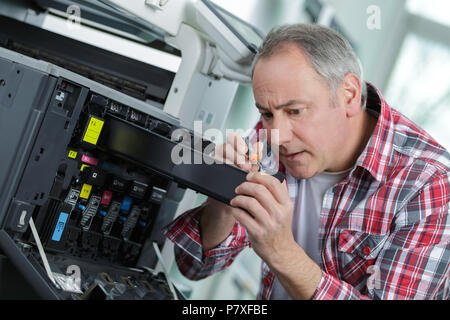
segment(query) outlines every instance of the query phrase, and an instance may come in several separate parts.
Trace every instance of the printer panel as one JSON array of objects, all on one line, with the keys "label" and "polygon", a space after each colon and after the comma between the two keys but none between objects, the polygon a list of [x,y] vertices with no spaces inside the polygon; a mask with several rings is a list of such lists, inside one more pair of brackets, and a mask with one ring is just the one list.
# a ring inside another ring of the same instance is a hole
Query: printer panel
[{"label": "printer panel", "polygon": [[[2,60],[0,64],[1,77],[20,105],[1,103],[2,122],[8,116],[8,123],[19,125],[4,126],[0,129],[3,136],[10,136],[10,140],[2,139],[0,148],[10,153],[2,153],[2,158],[8,161],[8,170],[2,171],[2,181],[8,181],[1,195],[4,204],[0,213],[2,228],[14,242],[18,251],[17,256],[25,256],[36,269],[36,275],[43,274],[42,258],[36,247],[36,240],[29,223],[32,217],[52,271],[64,274],[69,266],[78,266],[81,270],[81,294],[54,289],[59,298],[68,299],[112,298],[111,292],[119,288],[123,289],[121,294],[115,293],[117,299],[173,299],[164,276],[143,271],[137,264],[146,241],[156,241],[160,248],[163,243],[159,228],[154,230],[155,221],[161,221],[160,212],[166,201],[172,206],[183,197],[184,189],[178,187],[169,177],[118,154],[114,154],[98,143],[106,127],[105,120],[109,115],[129,126],[137,125],[162,138],[170,137],[172,125],[114,101],[68,79],[54,77],[12,61]],[[41,79],[36,88],[24,86],[31,79]],[[165,210],[163,220],[169,222],[175,213]],[[14,82],[10,75],[17,75],[17,70],[24,74],[20,81]],[[155,257],[146,267],[154,267],[157,261]],[[47,288],[36,288],[38,292]]]}]

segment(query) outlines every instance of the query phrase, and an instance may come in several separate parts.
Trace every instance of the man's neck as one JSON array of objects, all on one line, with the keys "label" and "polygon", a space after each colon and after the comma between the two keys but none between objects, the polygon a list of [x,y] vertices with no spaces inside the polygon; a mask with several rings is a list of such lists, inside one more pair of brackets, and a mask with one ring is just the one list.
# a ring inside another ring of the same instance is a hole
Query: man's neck
[{"label": "man's neck", "polygon": [[363,111],[361,115],[362,115],[361,121],[359,121],[358,134],[359,140],[357,144],[357,147],[354,152],[353,165],[357,160],[366,147],[372,135],[377,123],[377,119],[366,111]]},{"label": "man's neck", "polygon": [[358,158],[364,150],[368,143],[377,123],[377,119],[371,115],[366,111],[361,110],[359,114],[352,119],[351,129],[349,129],[349,133],[346,140],[338,151],[335,164],[337,165],[331,171],[341,171],[346,170],[354,166]]}]

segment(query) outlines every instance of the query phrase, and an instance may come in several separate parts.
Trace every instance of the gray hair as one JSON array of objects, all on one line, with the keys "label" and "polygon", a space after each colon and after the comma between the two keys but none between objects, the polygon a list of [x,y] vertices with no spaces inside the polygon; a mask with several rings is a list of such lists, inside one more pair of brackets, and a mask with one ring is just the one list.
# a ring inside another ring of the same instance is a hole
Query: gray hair
[{"label": "gray hair", "polygon": [[328,86],[332,93],[335,93],[338,87],[346,74],[351,73],[355,74],[360,80],[362,89],[361,100],[361,107],[365,108],[367,97],[367,88],[363,78],[363,72],[361,63],[348,40],[340,34],[329,28],[315,24],[295,24],[280,26],[272,29],[267,35],[261,46],[254,62],[253,69],[260,58],[269,57],[278,52],[283,47],[282,44],[289,43],[293,43],[299,47],[307,56],[316,72],[321,76]]}]

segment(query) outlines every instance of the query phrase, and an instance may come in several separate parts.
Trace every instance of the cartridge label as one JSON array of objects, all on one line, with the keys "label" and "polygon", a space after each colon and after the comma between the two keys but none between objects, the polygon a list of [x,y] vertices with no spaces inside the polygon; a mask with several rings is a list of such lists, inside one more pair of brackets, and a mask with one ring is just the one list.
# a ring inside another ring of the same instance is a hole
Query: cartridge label
[{"label": "cartridge label", "polygon": [[88,199],[91,191],[92,189],[92,185],[87,184],[83,184],[82,191],[81,189],[80,196],[81,198]]},{"label": "cartridge label", "polygon": [[60,241],[61,237],[65,227],[69,214],[64,212],[61,212],[55,227],[51,240],[56,241]]},{"label": "cartridge label", "polygon": [[98,163],[98,159],[85,155],[82,155],[81,160],[82,162],[93,165],[94,166],[96,166]]},{"label": "cartridge label", "polygon": [[101,200],[101,204],[105,205],[109,205],[111,201],[112,197],[112,192],[108,190],[105,190],[103,193]]},{"label": "cartridge label", "polygon": [[83,139],[83,141],[87,142],[91,144],[96,145],[97,142],[101,132],[104,123],[105,122],[95,117],[91,117]]},{"label": "cartridge label", "polygon": [[76,159],[78,153],[76,151],[70,150],[68,156],[69,158]]}]

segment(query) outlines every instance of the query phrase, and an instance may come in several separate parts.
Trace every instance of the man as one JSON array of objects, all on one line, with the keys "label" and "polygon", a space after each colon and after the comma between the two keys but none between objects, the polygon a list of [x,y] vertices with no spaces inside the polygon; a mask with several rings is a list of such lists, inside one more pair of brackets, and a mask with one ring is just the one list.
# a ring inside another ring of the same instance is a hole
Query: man
[{"label": "man", "polygon": [[[228,206],[210,199],[201,206],[186,213],[170,224],[165,232],[175,244],[176,261],[182,273],[190,279],[201,279],[230,265],[238,253],[249,244],[262,259],[262,282],[259,299],[449,299],[450,230],[449,213],[450,157],[446,150],[402,114],[387,105],[380,93],[373,85],[363,82],[361,66],[350,45],[342,36],[325,27],[301,24],[281,27],[270,32],[261,47],[254,68],[252,84],[257,108],[261,114],[261,124],[268,132],[269,142],[278,145],[280,161],[285,170],[286,180],[282,183],[270,175],[252,172],[236,190],[237,195]],[[250,172],[251,164],[241,162],[247,150],[241,139],[230,137],[228,143],[218,148],[216,155]],[[272,141],[271,131],[278,130],[278,141]]]}]

